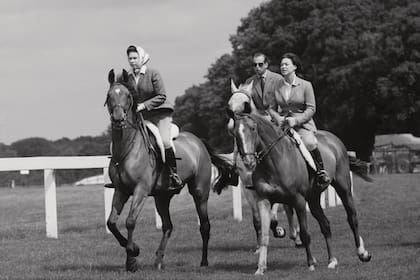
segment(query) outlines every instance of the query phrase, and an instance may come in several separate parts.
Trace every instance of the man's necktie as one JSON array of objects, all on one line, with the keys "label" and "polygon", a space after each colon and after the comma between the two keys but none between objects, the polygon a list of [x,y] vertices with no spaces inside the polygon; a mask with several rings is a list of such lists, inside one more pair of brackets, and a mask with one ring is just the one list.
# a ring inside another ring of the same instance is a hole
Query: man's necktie
[{"label": "man's necktie", "polygon": [[263,78],[262,76],[260,81],[261,83],[261,88],[262,92],[264,92],[265,80],[264,76]]}]

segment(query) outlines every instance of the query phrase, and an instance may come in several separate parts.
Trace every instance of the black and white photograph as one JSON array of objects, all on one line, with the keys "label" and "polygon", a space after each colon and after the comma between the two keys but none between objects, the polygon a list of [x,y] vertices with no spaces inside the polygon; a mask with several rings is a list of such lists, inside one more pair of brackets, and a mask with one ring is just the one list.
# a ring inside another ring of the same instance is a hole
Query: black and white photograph
[{"label": "black and white photograph", "polygon": [[420,2],[416,0],[157,0],[73,0],[1,0],[0,5],[0,231],[0,280],[49,279],[189,279],[416,280],[420,274]]}]

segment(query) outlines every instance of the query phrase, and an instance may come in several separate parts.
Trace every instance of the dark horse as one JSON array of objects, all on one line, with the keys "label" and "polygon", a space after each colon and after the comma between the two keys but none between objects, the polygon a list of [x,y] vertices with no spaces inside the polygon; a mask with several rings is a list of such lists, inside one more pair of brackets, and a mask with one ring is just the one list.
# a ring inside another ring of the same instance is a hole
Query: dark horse
[{"label": "dark horse", "polygon": [[[320,195],[325,189],[318,188],[314,181],[314,172],[310,172],[305,161],[292,138],[288,135],[288,130],[280,131],[267,120],[256,114],[250,114],[251,110],[249,103],[245,107],[244,113],[235,115],[234,133],[238,149],[245,166],[252,175],[252,179],[257,195],[257,202],[261,219],[261,228],[262,234],[257,274],[263,274],[267,266],[267,248],[269,240],[270,212],[271,203],[284,203],[293,207],[296,211],[300,227],[300,237],[305,247],[307,256],[307,263],[310,270],[314,270],[316,261],[312,255],[310,247],[310,237],[307,226],[306,202],[308,202],[311,213],[316,218],[326,241],[329,261],[328,268],[335,268],[338,260],[333,256],[331,248],[331,232],[329,222],[320,205]],[[331,184],[341,199],[347,213],[347,219],[353,234],[358,256],[361,261],[367,262],[372,258],[365,248],[363,240],[359,233],[357,214],[351,191],[351,184],[350,169],[365,179],[369,179],[366,174],[362,174],[362,167],[354,161],[350,161],[344,144],[334,135],[325,131],[318,131],[317,136],[319,149],[323,157],[326,169],[333,180]]]},{"label": "dark horse", "polygon": [[[127,256],[126,263],[126,270],[133,272],[139,268],[136,258],[139,254],[139,246],[133,242],[133,233],[137,218],[148,196],[153,194],[157,210],[162,220],[162,238],[156,253],[155,266],[159,269],[163,269],[163,258],[166,246],[173,229],[169,211],[170,200],[175,194],[168,191],[161,190],[159,177],[162,170],[162,160],[158,153],[154,152],[155,148],[150,147],[151,142],[147,130],[135,110],[136,106],[128,82],[128,74],[124,69],[121,78],[116,81],[114,71],[110,70],[108,77],[110,88],[107,93],[106,104],[111,118],[112,132],[112,157],[109,167],[109,175],[115,188],[111,212],[106,225],[116,238],[121,246],[125,248]],[[215,190],[225,187],[232,168],[227,162],[215,154],[199,139],[191,133],[182,132],[175,141],[176,155],[179,159],[178,164],[178,172],[183,181],[188,185],[188,189],[193,198],[199,218],[202,241],[202,253],[201,266],[208,266],[207,256],[210,227],[207,205],[211,183],[211,176],[212,162],[217,168],[220,175],[215,185]],[[127,238],[123,236],[117,227],[117,221],[124,205],[132,195],[132,201],[126,222]]]}]

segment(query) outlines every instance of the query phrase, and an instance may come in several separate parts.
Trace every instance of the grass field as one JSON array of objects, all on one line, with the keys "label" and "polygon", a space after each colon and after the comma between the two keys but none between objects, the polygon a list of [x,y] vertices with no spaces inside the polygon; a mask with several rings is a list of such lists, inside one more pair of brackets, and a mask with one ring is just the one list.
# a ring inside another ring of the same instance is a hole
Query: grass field
[{"label": "grass field", "polygon": [[[101,186],[87,187],[59,187],[57,191],[59,240],[45,238],[45,222],[43,188],[28,188],[0,189],[0,279],[255,279],[257,256],[251,253],[255,240],[249,209],[244,205],[244,221],[240,223],[232,220],[231,192],[227,191],[220,196],[212,194],[209,205],[212,229],[209,250],[209,268],[200,268],[201,242],[195,210],[190,196],[183,192],[173,200],[171,207],[173,221],[175,228],[166,252],[164,271],[156,271],[153,267],[154,256],[161,234],[154,226],[153,200],[149,199],[137,223],[135,238],[141,249],[139,260],[141,264],[140,271],[134,274],[125,272],[125,250],[119,246],[113,236],[105,232],[104,221],[103,190]],[[327,257],[323,239],[316,221],[310,216],[309,221],[313,252],[318,261],[316,272],[308,272],[304,249],[295,249],[289,239],[271,239],[268,255],[268,270],[262,279],[405,279],[420,279],[420,174],[378,176],[372,185],[355,178],[355,196],[359,217],[360,228],[366,247],[373,256],[371,263],[361,263],[356,256],[351,233],[346,220],[346,216],[342,206],[325,210],[331,222],[333,237],[333,246],[340,265],[334,270],[327,269]],[[119,221],[125,232],[125,218]],[[282,217],[285,226],[286,218]]]}]

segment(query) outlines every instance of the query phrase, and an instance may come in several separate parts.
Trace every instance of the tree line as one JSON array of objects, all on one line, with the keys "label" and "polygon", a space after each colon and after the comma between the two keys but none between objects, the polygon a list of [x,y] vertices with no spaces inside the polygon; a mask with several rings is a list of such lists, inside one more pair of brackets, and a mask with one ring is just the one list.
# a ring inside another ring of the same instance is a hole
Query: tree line
[{"label": "tree line", "polygon": [[[55,141],[51,141],[43,138],[33,137],[20,140],[8,145],[0,143],[0,157],[20,157],[43,156],[82,156],[105,155],[109,155],[109,147],[111,138],[109,129],[100,136],[84,136],[76,138],[72,140],[68,138],[62,138]],[[19,171],[2,172],[0,178],[0,186],[10,186],[13,180],[18,186],[33,185],[44,185],[43,170],[38,171],[32,171],[27,175],[21,175]],[[70,184],[86,177],[103,173],[102,169],[77,169],[73,170],[56,170],[56,181],[58,185],[65,184]]]},{"label": "tree line", "polygon": [[[230,78],[239,84],[253,74],[252,55],[256,52],[264,52],[271,60],[271,70],[279,72],[280,56],[286,52],[294,52],[302,58],[304,78],[310,80],[314,86],[317,103],[316,121],[318,128],[329,130],[341,138],[349,150],[355,150],[361,159],[369,160],[376,134],[408,132],[420,137],[420,3],[415,0],[272,0],[261,4],[242,19],[235,34],[230,36],[232,52],[221,56],[210,66],[203,82],[198,85],[193,85],[175,100],[174,120],[183,130],[192,132],[223,153],[232,152],[233,142],[226,129],[228,119],[225,110],[230,94]],[[6,145],[0,143],[0,157],[105,155],[109,154],[110,128],[102,135],[81,137],[71,140],[67,138],[51,141],[41,138],[28,138]],[[18,184],[43,184],[42,171],[35,171],[26,176],[15,172],[4,172],[0,178],[0,186],[9,185],[12,179]],[[97,170],[61,170],[57,172],[58,184],[72,183],[81,178],[102,172]]]},{"label": "tree line", "polygon": [[355,150],[361,159],[369,160],[376,134],[399,133],[409,132],[420,137],[420,2],[413,0],[274,0],[263,3],[258,7],[251,10],[231,37],[232,52],[221,56],[210,67],[203,83],[191,86],[183,95],[178,97],[175,102],[176,108],[174,119],[182,128],[208,140],[210,144],[225,152],[232,151],[233,143],[226,130],[227,117],[224,110],[230,95],[230,81],[231,77],[237,83],[244,82],[253,72],[251,56],[256,52],[264,52],[271,60],[271,70],[279,73],[279,64],[281,55],[287,52],[293,52],[300,56],[303,63],[304,78],[310,80],[314,86],[317,103],[317,110],[315,120],[319,128],[329,130],[341,138],[349,150]]}]

